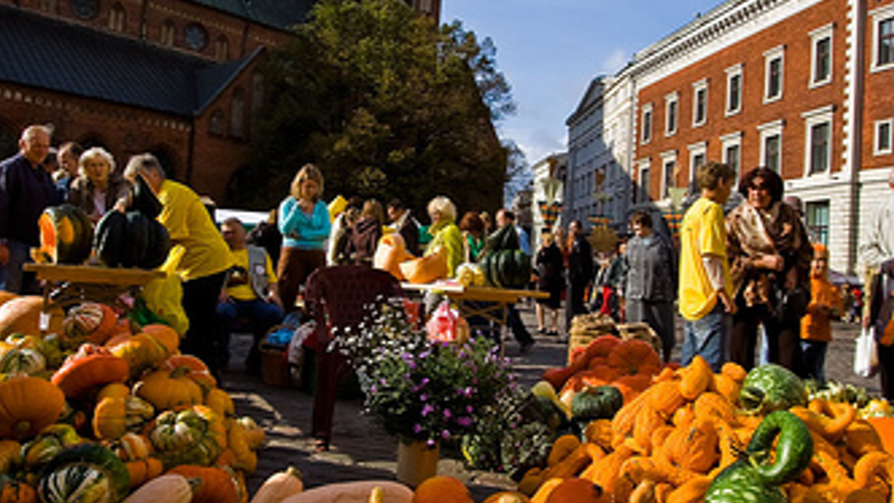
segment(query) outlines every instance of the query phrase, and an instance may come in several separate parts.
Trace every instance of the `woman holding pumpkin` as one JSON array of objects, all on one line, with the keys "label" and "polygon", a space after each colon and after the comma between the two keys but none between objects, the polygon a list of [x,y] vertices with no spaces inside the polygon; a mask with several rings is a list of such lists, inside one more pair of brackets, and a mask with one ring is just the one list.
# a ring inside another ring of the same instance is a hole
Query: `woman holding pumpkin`
[{"label": "woman holding pumpkin", "polygon": [[79,168],[79,175],[72,183],[68,193],[68,202],[82,209],[95,224],[105,213],[113,209],[126,210],[131,189],[131,183],[121,175],[115,171],[115,161],[111,154],[101,147],[93,147],[84,152],[78,160]]},{"label": "woman holding pumpkin", "polygon": [[781,177],[773,170],[759,166],[743,176],[739,186],[740,192],[746,199],[727,216],[728,255],[731,265],[731,274],[737,307],[730,339],[730,359],[748,369],[753,368],[758,325],[763,323],[770,347],[770,361],[781,365],[801,375],[803,368],[800,340],[800,321],[810,300],[810,266],[814,252],[800,218],[794,208],[782,202],[783,184]]},{"label": "woman holding pumpkin", "polygon": [[463,260],[463,243],[462,234],[455,222],[456,218],[456,208],[453,202],[445,196],[437,196],[429,202],[427,209],[431,222],[428,232],[433,236],[424,254],[428,256],[434,253],[440,248],[446,259],[449,279],[454,277],[456,269]]},{"label": "woman holding pumpkin", "polygon": [[292,181],[290,195],[281,202],[278,213],[278,227],[283,236],[283,244],[277,272],[280,295],[285,313],[293,311],[300,288],[312,272],[325,265],[326,257],[324,245],[330,234],[331,224],[327,206],[321,199],[323,191],[323,176],[314,164],[306,164],[298,172]]}]

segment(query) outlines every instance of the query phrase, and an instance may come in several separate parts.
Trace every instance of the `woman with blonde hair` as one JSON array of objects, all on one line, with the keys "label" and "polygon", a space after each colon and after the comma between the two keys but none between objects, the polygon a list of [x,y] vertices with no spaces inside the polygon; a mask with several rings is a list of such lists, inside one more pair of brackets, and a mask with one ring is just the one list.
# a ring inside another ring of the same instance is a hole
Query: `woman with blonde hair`
[{"label": "woman with blonde hair", "polygon": [[306,164],[298,172],[292,182],[290,194],[280,204],[278,214],[278,227],[283,236],[283,243],[277,272],[278,286],[284,309],[287,313],[295,309],[295,304],[300,288],[312,272],[318,268],[325,266],[326,255],[324,245],[330,234],[331,226],[327,205],[321,199],[324,183],[322,174],[314,164]]},{"label": "woman with blonde hair", "polygon": [[433,236],[425,252],[426,256],[431,254],[440,246],[447,255],[448,278],[453,278],[457,267],[461,264],[464,258],[464,250],[462,234],[455,222],[457,213],[454,203],[445,196],[437,196],[429,202],[427,209],[431,222],[428,232]]},{"label": "woman with blonde hair", "polygon": [[104,214],[113,209],[123,211],[127,208],[131,187],[131,183],[120,174],[115,171],[115,162],[113,156],[107,151],[100,147],[93,147],[82,153],[78,161],[79,167],[79,175],[72,183],[68,193],[68,203],[81,208],[95,224]]}]

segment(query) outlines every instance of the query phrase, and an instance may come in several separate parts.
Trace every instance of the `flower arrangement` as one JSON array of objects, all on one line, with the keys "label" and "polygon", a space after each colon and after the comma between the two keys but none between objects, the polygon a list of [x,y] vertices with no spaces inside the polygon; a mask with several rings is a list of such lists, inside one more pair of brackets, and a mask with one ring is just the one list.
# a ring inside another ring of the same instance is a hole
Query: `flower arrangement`
[{"label": "flower arrangement", "polygon": [[337,349],[347,356],[356,370],[365,396],[365,412],[369,414],[391,434],[397,435],[401,441],[426,441],[430,447],[437,442],[458,441],[462,435],[472,432],[477,421],[492,414],[502,396],[515,388],[514,377],[506,359],[501,358],[494,343],[485,337],[478,337],[461,344],[429,340],[425,332],[408,321],[400,305],[385,303],[354,330],[349,330],[337,337]]}]

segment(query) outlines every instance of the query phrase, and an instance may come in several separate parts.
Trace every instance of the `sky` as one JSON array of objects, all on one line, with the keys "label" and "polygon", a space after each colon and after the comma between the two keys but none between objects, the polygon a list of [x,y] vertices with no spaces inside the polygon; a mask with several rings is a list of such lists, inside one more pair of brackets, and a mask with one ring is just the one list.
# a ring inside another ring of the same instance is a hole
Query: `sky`
[{"label": "sky", "polygon": [[500,137],[517,143],[531,166],[552,153],[566,150],[567,138],[566,120],[578,105],[592,79],[601,75],[611,75],[621,69],[634,53],[652,44],[693,20],[700,13],[704,13],[721,4],[723,0],[443,0],[441,23],[459,20],[465,29],[474,31],[479,38],[491,37],[497,50],[496,59],[498,68],[510,83],[517,111],[497,124]]}]

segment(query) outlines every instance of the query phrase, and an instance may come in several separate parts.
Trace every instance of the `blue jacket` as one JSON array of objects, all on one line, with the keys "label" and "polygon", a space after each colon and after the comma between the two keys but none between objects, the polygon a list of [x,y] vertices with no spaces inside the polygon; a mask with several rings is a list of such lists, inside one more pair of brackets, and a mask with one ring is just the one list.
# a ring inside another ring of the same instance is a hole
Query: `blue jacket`
[{"label": "blue jacket", "polygon": [[60,196],[50,176],[41,166],[35,168],[20,153],[0,162],[0,238],[33,246],[40,246],[38,220],[44,209],[61,203]]},{"label": "blue jacket", "polygon": [[316,203],[312,215],[308,216],[301,210],[296,198],[289,196],[280,204],[278,215],[278,227],[283,236],[283,247],[305,249],[316,249],[323,250],[331,231],[331,224],[328,210],[326,204],[321,200]]}]

